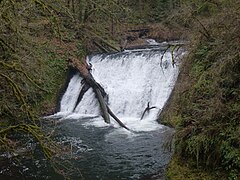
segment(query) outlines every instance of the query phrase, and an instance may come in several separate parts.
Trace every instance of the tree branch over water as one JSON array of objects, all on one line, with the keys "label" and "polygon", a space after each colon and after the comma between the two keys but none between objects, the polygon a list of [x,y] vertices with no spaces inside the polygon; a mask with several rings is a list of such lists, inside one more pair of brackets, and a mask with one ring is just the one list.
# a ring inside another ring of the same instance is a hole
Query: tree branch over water
[{"label": "tree branch over water", "polygon": [[90,70],[90,68],[85,59],[84,59],[80,61],[76,58],[72,58],[74,57],[68,59],[69,66],[73,68],[77,69],[80,74],[84,79],[85,83],[92,87],[95,93],[100,105],[102,116],[103,117],[105,122],[109,124],[110,122],[109,114],[117,121],[120,126],[128,130],[130,129],[124,125],[121,121],[111,110],[107,105],[104,99],[104,98],[106,95],[105,91],[104,90],[95,80],[89,70]]}]

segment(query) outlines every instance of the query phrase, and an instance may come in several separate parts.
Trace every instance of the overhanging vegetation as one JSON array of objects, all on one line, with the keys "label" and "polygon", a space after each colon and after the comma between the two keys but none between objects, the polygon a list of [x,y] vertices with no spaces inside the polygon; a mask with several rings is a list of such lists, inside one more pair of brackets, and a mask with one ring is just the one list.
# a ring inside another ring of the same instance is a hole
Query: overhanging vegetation
[{"label": "overhanging vegetation", "polygon": [[[176,149],[175,152],[175,159],[180,159],[182,164],[185,159],[193,167],[206,170],[210,173],[215,172],[213,179],[219,177],[226,176],[225,178],[235,179],[239,177],[240,161],[240,138],[239,140],[240,126],[239,120],[240,114],[240,83],[239,79],[240,75],[240,41],[239,37],[240,31],[238,27],[240,27],[240,7],[238,1],[206,2],[202,3],[197,1],[181,9],[179,18],[185,19],[186,24],[181,23],[189,33],[189,54],[182,64],[182,70],[171,101],[163,115],[163,121],[174,126],[177,130],[175,138]],[[169,172],[171,178],[178,178],[174,174],[173,163]]]}]

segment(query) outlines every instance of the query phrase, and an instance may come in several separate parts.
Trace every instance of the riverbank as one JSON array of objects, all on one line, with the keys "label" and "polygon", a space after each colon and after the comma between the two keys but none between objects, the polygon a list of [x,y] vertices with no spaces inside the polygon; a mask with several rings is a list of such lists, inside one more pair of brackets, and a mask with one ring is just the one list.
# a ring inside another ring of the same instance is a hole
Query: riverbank
[{"label": "riverbank", "polygon": [[[170,125],[176,129],[175,141],[175,154],[169,166],[167,174],[169,179],[180,179],[188,177],[194,179],[216,179],[220,178],[225,179],[238,179],[240,174],[240,143],[239,135],[240,129],[239,119],[240,115],[240,94],[239,89],[240,85],[239,81],[240,73],[239,69],[240,61],[240,51],[239,28],[240,24],[239,13],[239,2],[235,1],[227,3],[221,3],[214,5],[213,9],[209,10],[207,15],[205,11],[200,11],[192,16],[192,25],[190,20],[187,29],[189,33],[188,39],[190,43],[188,47],[188,55],[182,63],[181,72],[173,94],[162,115],[161,122]],[[178,18],[185,18],[183,11]],[[213,4],[208,4],[209,7]]]}]

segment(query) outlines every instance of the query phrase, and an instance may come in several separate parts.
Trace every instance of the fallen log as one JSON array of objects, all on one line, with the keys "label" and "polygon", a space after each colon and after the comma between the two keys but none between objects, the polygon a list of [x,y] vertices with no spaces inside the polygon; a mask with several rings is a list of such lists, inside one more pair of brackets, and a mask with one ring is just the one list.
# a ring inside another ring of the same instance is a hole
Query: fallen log
[{"label": "fallen log", "polygon": [[146,112],[149,112],[151,109],[158,108],[155,106],[150,107],[150,102],[148,102],[147,106],[144,111],[142,115],[140,120],[142,120]]},{"label": "fallen log", "polygon": [[128,130],[131,130],[123,124],[111,110],[107,105],[107,107],[108,113],[117,121],[120,126]]},{"label": "fallen log", "polygon": [[109,51],[99,43],[95,41],[93,41],[93,44],[98,48],[104,53],[108,53]]},{"label": "fallen log", "polygon": [[107,110],[107,106],[99,89],[97,88],[94,89],[95,92],[100,105],[101,110],[104,121],[109,124],[110,122],[110,118]]},{"label": "fallen log", "polygon": [[84,84],[79,94],[76,104],[74,109],[75,109],[78,103],[82,100],[83,96],[88,90],[90,87],[87,83],[84,82]]},{"label": "fallen log", "polygon": [[[120,126],[128,130],[131,130],[123,124],[111,110],[107,105],[107,98],[108,100],[107,94],[102,86],[98,83],[95,80],[90,72],[91,68],[84,59],[81,63],[77,58],[74,58],[72,57],[68,59],[69,66],[78,70],[80,74],[83,78],[83,80],[85,84],[82,89],[78,98],[79,102],[81,101],[82,97],[84,94],[89,88],[90,87],[92,87],[95,93],[98,100],[104,121],[109,124],[110,123],[110,119],[109,114],[117,121]],[[105,97],[105,101],[104,99]]]}]

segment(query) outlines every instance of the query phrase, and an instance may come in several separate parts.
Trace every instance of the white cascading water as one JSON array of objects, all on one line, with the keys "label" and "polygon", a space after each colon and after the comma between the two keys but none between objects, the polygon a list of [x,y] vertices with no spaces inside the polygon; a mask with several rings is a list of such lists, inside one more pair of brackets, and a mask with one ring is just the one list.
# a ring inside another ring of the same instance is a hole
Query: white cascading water
[{"label": "white cascading water", "polygon": [[[141,51],[127,51],[120,53],[105,55],[97,55],[92,57],[89,61],[92,65],[92,74],[97,82],[104,88],[109,97],[109,106],[115,114],[126,126],[135,131],[151,131],[163,127],[156,122],[157,117],[170,95],[178,75],[178,66],[172,66],[172,60],[171,53],[167,52],[163,55],[163,51],[157,50],[143,50]],[[69,119],[76,119],[80,120],[84,117],[91,117],[84,125],[88,126],[89,125],[101,127],[108,126],[100,115],[99,104],[92,89],[89,89],[84,95],[80,103],[76,106],[77,99],[82,87],[81,82],[82,78],[77,74],[72,77],[65,93],[62,98],[61,103],[60,112],[56,114],[66,120]],[[144,115],[143,119],[141,121],[140,119],[149,101],[150,106],[156,106],[157,108],[152,109]],[[115,127],[119,127],[115,120],[111,118],[111,124]],[[163,57],[161,61],[162,54]]]}]

